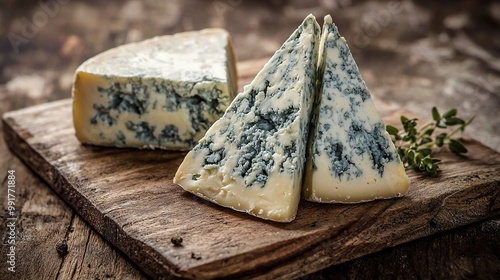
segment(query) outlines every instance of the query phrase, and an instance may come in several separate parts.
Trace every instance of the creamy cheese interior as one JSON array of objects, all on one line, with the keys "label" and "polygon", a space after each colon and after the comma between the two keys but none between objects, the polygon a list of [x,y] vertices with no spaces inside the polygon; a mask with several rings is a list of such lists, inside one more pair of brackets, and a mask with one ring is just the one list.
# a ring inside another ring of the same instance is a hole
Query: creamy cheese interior
[{"label": "creamy cheese interior", "polygon": [[346,41],[340,35],[330,16],[326,16],[320,47],[319,80],[318,95],[315,107],[315,115],[310,139],[306,169],[306,176],[303,187],[303,197],[309,201],[324,202],[351,203],[368,201],[376,199],[397,197],[402,196],[407,192],[409,181],[395,148],[386,130],[381,117],[376,108],[347,45]]},{"label": "creamy cheese interior", "polygon": [[100,54],[83,63],[76,71],[73,93],[73,119],[77,137],[81,142],[99,145],[123,147],[156,148],[179,150],[187,150],[193,147],[215,121],[221,117],[234,97],[237,89],[235,62],[228,33],[221,29],[208,29],[200,31],[183,33],[170,36],[157,37],[142,42],[123,45]]},{"label": "creamy cheese interior", "polygon": [[315,87],[317,54],[320,29],[314,17],[310,15],[273,56],[256,77],[233,101],[221,119],[214,123],[197,145],[186,157],[177,172],[174,181],[186,190],[220,205],[251,214],[261,218],[281,222],[288,222],[294,219],[297,211],[300,195],[307,139]]}]

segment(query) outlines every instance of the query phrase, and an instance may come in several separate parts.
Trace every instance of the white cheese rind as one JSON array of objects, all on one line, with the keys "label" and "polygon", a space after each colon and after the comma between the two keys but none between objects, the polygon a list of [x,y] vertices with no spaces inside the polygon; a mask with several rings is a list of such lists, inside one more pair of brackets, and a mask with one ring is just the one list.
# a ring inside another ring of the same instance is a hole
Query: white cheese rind
[{"label": "white cheese rind", "polygon": [[88,60],[77,69],[73,89],[73,119],[77,137],[81,142],[105,146],[151,148],[158,148],[176,150],[187,150],[193,147],[215,121],[220,118],[236,94],[236,77],[233,54],[228,33],[221,29],[207,29],[201,31],[181,33],[175,35],[158,37],[137,43],[127,44],[102,53]]},{"label": "white cheese rind", "polygon": [[301,186],[308,132],[314,94],[318,44],[320,29],[314,17],[310,15],[273,56],[256,77],[233,101],[221,119],[212,126],[194,149],[190,151],[177,171],[174,181],[186,190],[220,205],[251,214],[261,218],[281,222],[291,222],[295,217],[300,197]]},{"label": "white cheese rind", "polygon": [[409,181],[395,148],[386,130],[380,115],[376,109],[374,103],[345,41],[340,35],[330,16],[326,16],[320,47],[319,80],[318,95],[315,107],[315,113],[310,140],[303,191],[303,197],[308,200],[317,202],[340,203],[354,203],[402,196],[407,192]]}]

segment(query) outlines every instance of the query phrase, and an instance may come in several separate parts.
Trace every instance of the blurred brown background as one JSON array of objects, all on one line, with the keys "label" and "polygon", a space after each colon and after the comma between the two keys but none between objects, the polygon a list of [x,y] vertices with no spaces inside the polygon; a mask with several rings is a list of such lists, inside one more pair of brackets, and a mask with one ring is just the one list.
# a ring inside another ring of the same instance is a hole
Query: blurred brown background
[{"label": "blurred brown background", "polygon": [[19,99],[30,98],[36,103],[69,97],[73,73],[77,66],[89,57],[115,46],[160,35],[212,27],[224,27],[231,33],[238,61],[268,57],[275,51],[307,14],[313,13],[321,24],[323,15],[330,13],[349,43],[365,79],[373,94],[378,98],[396,101],[419,112],[437,105],[441,108],[456,106],[465,116],[478,115],[469,132],[492,148],[500,150],[500,139],[487,136],[489,131],[500,131],[497,110],[500,103],[500,1],[414,1],[294,0],[255,1],[229,0],[110,1],[46,0],[3,0],[0,5],[0,99],[9,98],[9,106],[2,102],[1,112],[33,104]]},{"label": "blurred brown background", "polygon": [[[500,1],[427,1],[281,0],[267,1],[221,0],[118,1],[76,0],[2,0],[0,7],[0,113],[41,103],[69,97],[74,71],[79,64],[98,53],[121,44],[160,35],[212,27],[224,27],[231,33],[238,61],[269,57],[291,33],[307,14],[313,13],[321,24],[323,15],[330,13],[349,44],[373,97],[430,117],[430,108],[436,104],[442,111],[455,106],[464,117],[477,116],[467,133],[495,150],[500,151],[500,120],[498,111],[500,104]],[[13,155],[1,140],[0,176],[13,167],[20,178],[18,204],[20,215],[18,252],[20,256],[18,279],[66,278],[101,279],[143,279],[145,275],[106,243],[91,229],[57,196]],[[483,223],[404,245],[325,270],[308,278],[327,279],[334,274],[338,278],[415,278],[492,278],[500,273],[498,234],[500,223],[498,218]],[[55,249],[56,244],[69,237],[70,253],[64,258],[59,257]],[[2,200],[2,219],[5,206]],[[2,260],[1,273],[5,272]]]}]

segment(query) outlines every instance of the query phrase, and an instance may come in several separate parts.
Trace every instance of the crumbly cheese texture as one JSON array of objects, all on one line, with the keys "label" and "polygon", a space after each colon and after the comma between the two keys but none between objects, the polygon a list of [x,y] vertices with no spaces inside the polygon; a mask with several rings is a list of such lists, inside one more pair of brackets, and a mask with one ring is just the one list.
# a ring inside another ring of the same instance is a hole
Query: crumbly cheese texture
[{"label": "crumbly cheese texture", "polygon": [[315,109],[306,167],[306,176],[303,187],[303,197],[308,200],[318,202],[354,203],[402,196],[407,192],[409,181],[395,148],[386,130],[380,115],[376,109],[374,103],[345,41],[340,35],[330,16],[326,16],[320,46],[318,93]]},{"label": "crumbly cheese texture", "polygon": [[265,219],[281,222],[288,222],[294,219],[300,198],[301,184],[304,165],[308,130],[315,90],[317,55],[320,29],[314,17],[310,14],[257,75],[255,79],[237,96],[221,119],[216,122],[193,150],[188,153],[176,174],[174,181],[187,191],[221,205]]},{"label": "crumbly cheese texture", "polygon": [[198,31],[158,37],[137,43],[128,44],[109,50],[94,57],[85,62],[77,69],[73,89],[73,119],[77,137],[81,142],[105,146],[151,148],[158,148],[174,150],[190,150],[214,122],[221,117],[234,97],[237,91],[235,62],[228,33],[222,29],[206,29]]}]

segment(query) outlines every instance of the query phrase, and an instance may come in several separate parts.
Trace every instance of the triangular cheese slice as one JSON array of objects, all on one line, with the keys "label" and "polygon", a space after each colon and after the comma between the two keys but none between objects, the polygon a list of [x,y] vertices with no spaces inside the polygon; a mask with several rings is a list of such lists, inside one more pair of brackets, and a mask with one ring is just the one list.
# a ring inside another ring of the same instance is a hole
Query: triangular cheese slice
[{"label": "triangular cheese slice", "polygon": [[318,81],[319,93],[310,139],[305,179],[303,189],[303,197],[309,201],[324,202],[353,203],[383,198],[399,197],[407,192],[409,180],[379,113],[376,109],[367,87],[362,79],[358,68],[350,52],[346,41],[340,35],[329,14],[326,18],[321,36]]},{"label": "triangular cheese slice", "polygon": [[320,28],[313,16],[309,15],[251,82],[234,100],[221,118],[211,127],[193,150],[188,153],[176,174],[174,181],[187,191],[223,206],[228,207],[266,219],[281,222],[288,222],[295,218],[300,196],[302,178],[311,112],[315,89],[317,56]]}]

